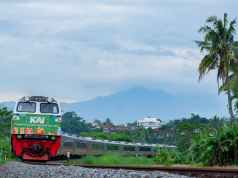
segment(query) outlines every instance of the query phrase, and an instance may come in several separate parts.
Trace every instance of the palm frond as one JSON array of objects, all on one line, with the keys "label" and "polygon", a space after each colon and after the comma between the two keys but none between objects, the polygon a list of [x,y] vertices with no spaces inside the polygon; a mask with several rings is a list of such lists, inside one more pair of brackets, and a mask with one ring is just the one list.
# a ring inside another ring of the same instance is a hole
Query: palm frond
[{"label": "palm frond", "polygon": [[228,23],[227,17],[228,17],[227,13],[224,13],[224,17],[223,24],[224,22],[224,26],[225,28]]},{"label": "palm frond", "polygon": [[209,16],[206,21],[206,23],[214,23],[218,21],[217,16]]}]

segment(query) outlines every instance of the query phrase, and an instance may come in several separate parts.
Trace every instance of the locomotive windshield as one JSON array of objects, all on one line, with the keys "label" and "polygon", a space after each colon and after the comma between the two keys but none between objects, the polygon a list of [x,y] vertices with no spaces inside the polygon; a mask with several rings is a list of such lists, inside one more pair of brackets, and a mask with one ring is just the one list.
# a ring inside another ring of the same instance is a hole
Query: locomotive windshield
[{"label": "locomotive windshield", "polygon": [[35,112],[36,108],[36,104],[32,102],[19,102],[17,107],[17,111],[20,112]]},{"label": "locomotive windshield", "polygon": [[54,103],[41,103],[40,106],[40,112],[43,113],[49,113],[58,114],[59,112],[58,105]]}]

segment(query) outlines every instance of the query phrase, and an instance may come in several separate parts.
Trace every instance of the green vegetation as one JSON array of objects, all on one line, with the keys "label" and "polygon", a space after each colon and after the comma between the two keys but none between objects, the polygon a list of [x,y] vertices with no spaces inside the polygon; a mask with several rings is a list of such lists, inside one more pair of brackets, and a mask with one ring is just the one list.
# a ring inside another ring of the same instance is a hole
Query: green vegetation
[{"label": "green vegetation", "polygon": [[231,123],[234,124],[234,117],[232,107],[230,92],[229,72],[235,73],[237,76],[237,59],[236,59],[238,52],[238,42],[233,40],[236,33],[234,26],[236,23],[236,19],[232,20],[228,25],[227,15],[228,14],[224,13],[224,19],[219,19],[215,16],[209,16],[205,23],[209,23],[213,26],[208,26],[206,25],[200,28],[198,31],[199,32],[205,33],[204,41],[195,41],[202,53],[205,50],[209,53],[203,57],[198,70],[200,74],[198,79],[201,80],[204,76],[206,74],[211,70],[217,70],[217,81],[219,86],[219,80],[222,80],[223,85],[226,84],[227,93],[228,97],[229,110],[231,118]]},{"label": "green vegetation", "polygon": [[91,124],[87,123],[86,122],[84,119],[79,116],[73,111],[74,112],[66,112],[62,117],[62,131],[72,134],[79,134],[81,132],[90,132]]},{"label": "green vegetation", "polygon": [[10,138],[11,123],[12,111],[8,111],[6,107],[0,109],[0,164],[4,162],[16,160],[18,159],[14,156],[14,154],[10,152],[10,141],[9,136]]},{"label": "green vegetation", "polygon": [[154,149],[158,152],[153,158],[152,156],[152,160],[153,160],[159,164],[166,165],[164,166],[169,166],[173,164],[174,163],[174,159],[172,159],[172,155],[170,151],[167,151],[165,148],[165,144],[163,148],[160,148],[158,144],[158,148]]},{"label": "green vegetation", "polygon": [[176,151],[168,150],[165,148],[166,146],[165,144],[161,149],[158,144],[156,149],[155,147],[155,151],[158,152],[155,156],[152,157],[152,161],[153,160],[158,164],[166,166],[170,166],[174,164],[174,163],[178,163],[179,164],[184,163],[185,157],[180,152]]},{"label": "green vegetation", "polygon": [[117,133],[119,134],[115,133],[110,135],[103,133],[93,132],[89,133],[81,132],[80,135],[86,137],[93,137],[97,139],[103,139],[116,141],[120,141],[133,142],[132,138],[124,133]]},{"label": "green vegetation", "polygon": [[10,152],[10,142],[9,138],[4,138],[6,139],[0,139],[0,164],[8,161],[13,161],[17,160],[17,156],[16,158],[13,153]]},{"label": "green vegetation", "polygon": [[233,125],[229,127],[225,124],[224,126],[220,126],[216,132],[212,134],[210,134],[206,132],[200,131],[196,134],[192,134],[193,138],[192,142],[191,140],[191,145],[188,151],[188,159],[192,159],[192,162],[197,162],[195,163],[202,162],[204,165],[209,166],[215,166],[213,165],[226,166],[236,164],[238,163],[237,156],[238,150],[237,141],[238,131],[238,127],[237,125]]},{"label": "green vegetation", "polygon": [[146,157],[125,157],[119,154],[111,154],[103,156],[97,157],[89,154],[84,157],[83,158],[82,163],[85,164],[102,165],[154,165],[156,164],[153,160],[149,159]]},{"label": "green vegetation", "polygon": [[8,107],[3,107],[5,108],[0,109],[0,139],[3,138],[8,137],[10,136],[11,124],[12,111],[8,111],[7,108]]}]

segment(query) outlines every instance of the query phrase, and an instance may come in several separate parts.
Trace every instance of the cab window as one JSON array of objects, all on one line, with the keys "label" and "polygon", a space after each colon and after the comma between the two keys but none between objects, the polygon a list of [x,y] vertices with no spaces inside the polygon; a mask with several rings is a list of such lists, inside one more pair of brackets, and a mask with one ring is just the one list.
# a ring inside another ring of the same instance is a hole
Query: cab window
[{"label": "cab window", "polygon": [[35,112],[36,108],[36,103],[30,102],[19,102],[17,108],[17,112]]},{"label": "cab window", "polygon": [[40,112],[43,113],[49,113],[58,114],[59,112],[58,105],[54,103],[41,103],[40,106]]}]

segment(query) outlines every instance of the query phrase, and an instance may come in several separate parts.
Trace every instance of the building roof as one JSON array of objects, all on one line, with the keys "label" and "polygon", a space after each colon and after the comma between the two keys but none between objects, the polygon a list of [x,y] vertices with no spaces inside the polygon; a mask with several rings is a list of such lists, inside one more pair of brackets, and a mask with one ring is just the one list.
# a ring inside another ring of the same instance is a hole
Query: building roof
[{"label": "building roof", "polygon": [[95,125],[90,128],[92,128],[101,127],[99,125]]},{"label": "building roof", "polygon": [[105,125],[101,127],[105,128],[111,128],[113,126],[107,125]]},{"label": "building roof", "polygon": [[154,133],[157,134],[161,135],[162,134],[169,134],[171,133],[166,130],[154,130]]}]

